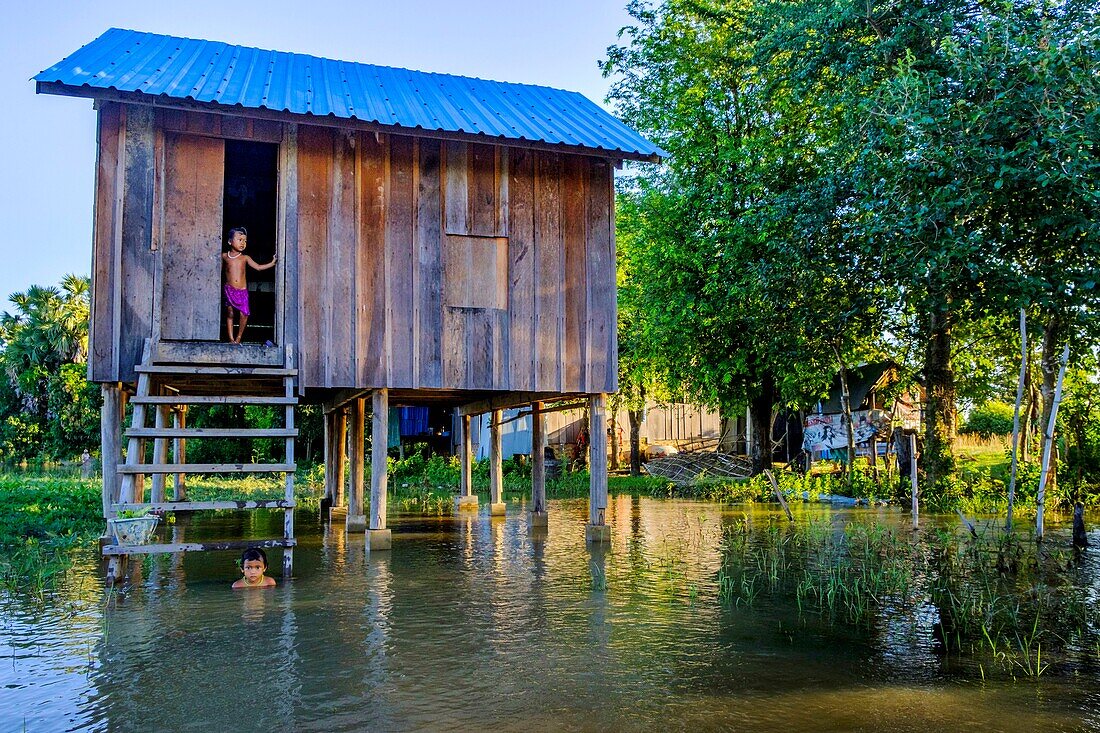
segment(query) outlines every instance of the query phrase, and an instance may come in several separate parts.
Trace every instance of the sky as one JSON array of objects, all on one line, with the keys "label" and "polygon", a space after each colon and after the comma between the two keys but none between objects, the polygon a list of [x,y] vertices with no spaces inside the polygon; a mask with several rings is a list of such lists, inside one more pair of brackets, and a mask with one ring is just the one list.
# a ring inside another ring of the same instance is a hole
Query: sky
[{"label": "sky", "polygon": [[563,0],[528,2],[413,0],[270,0],[263,2],[192,0],[177,2],[114,0],[109,2],[40,0],[6,4],[0,31],[0,97],[5,101],[0,131],[0,310],[9,310],[7,296],[31,286],[57,284],[66,273],[90,273],[95,151],[95,116],[91,100],[38,94],[31,78],[112,27],[118,27],[391,66],[576,90],[601,105],[610,85],[596,66],[623,26],[630,24],[623,0]]}]

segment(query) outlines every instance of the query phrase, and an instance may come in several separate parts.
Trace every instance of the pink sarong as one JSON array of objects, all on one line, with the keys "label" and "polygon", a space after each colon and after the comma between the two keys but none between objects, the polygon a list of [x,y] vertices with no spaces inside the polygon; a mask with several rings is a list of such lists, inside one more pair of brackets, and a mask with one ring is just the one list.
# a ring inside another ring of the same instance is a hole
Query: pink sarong
[{"label": "pink sarong", "polygon": [[223,289],[226,305],[235,309],[245,316],[250,316],[249,303],[249,295],[247,290],[235,288],[226,283]]}]

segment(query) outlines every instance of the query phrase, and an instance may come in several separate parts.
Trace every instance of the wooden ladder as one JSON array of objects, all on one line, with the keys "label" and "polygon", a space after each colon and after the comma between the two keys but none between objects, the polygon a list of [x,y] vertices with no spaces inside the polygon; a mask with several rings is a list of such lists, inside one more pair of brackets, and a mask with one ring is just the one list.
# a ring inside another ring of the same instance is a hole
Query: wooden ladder
[{"label": "wooden ladder", "polygon": [[[269,367],[181,364],[158,364],[153,361],[154,345],[147,339],[137,374],[136,392],[129,402],[133,405],[131,428],[124,433],[128,441],[126,460],[117,467],[122,480],[118,498],[109,506],[111,518],[123,511],[179,512],[183,511],[281,509],[285,512],[283,538],[138,545],[106,544],[102,553],[108,557],[108,583],[120,577],[124,560],[128,555],[283,547],[283,575],[288,578],[292,574],[294,539],[294,447],[298,433],[295,423],[297,369],[292,348],[287,346],[284,367]],[[166,500],[164,482],[166,475],[207,474],[266,474],[285,473],[285,491],[283,499],[191,502],[181,495],[178,479],[172,501]],[[177,462],[167,462],[167,442],[203,438],[285,438],[285,455],[283,463],[259,464],[222,463],[204,464]],[[170,408],[213,404],[284,406],[284,428],[259,429],[221,428],[190,428],[169,425],[165,416]],[[153,463],[145,463],[145,440],[154,440]],[[145,501],[144,475],[153,475],[149,501]],[[146,427],[146,414],[152,406],[156,415],[155,427]]]}]

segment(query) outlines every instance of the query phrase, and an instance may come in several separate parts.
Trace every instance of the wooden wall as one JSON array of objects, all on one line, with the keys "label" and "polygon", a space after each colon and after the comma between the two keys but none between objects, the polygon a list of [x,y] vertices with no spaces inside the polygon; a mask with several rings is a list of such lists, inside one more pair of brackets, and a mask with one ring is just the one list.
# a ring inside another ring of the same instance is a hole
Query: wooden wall
[{"label": "wooden wall", "polygon": [[297,341],[302,383],[305,388],[373,388],[522,391],[588,393],[615,391],[617,375],[612,163],[603,158],[304,125],[277,126],[226,116],[168,111],[106,103],[101,105],[97,175],[92,340],[89,374],[94,381],[130,381],[143,339],[153,334],[155,279],[159,272],[153,219],[164,207],[154,172],[165,131],[282,142],[281,181],[284,245],[285,336]]}]

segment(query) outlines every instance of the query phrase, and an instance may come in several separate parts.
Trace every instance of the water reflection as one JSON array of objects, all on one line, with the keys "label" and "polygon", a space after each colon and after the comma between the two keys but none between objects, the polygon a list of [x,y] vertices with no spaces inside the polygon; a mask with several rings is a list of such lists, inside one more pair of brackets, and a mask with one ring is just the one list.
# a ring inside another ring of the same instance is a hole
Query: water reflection
[{"label": "water reflection", "polygon": [[[868,628],[831,626],[779,600],[761,599],[751,607],[718,602],[717,580],[727,528],[739,520],[763,527],[776,520],[770,509],[618,496],[610,500],[611,545],[584,545],[585,501],[552,502],[549,529],[528,528],[523,505],[499,519],[482,512],[445,516],[404,516],[394,523],[393,551],[368,553],[363,538],[302,515],[294,578],[266,591],[231,592],[228,585],[236,578],[235,553],[196,553],[131,562],[124,593],[104,594],[98,557],[87,552],[66,584],[41,603],[0,595],[0,730],[75,730],[267,731],[278,730],[630,730],[675,729],[952,731],[979,724],[984,730],[1087,729],[1100,723],[1097,663],[1080,667],[1076,675],[1021,682],[972,680],[934,652],[929,619],[882,611]],[[173,541],[199,541],[243,530],[267,536],[281,528],[281,514],[257,512],[247,525],[231,514],[181,518],[169,529]],[[906,521],[901,512],[802,507],[798,519],[826,522],[838,533],[848,521]],[[1086,585],[1100,577],[1097,560],[1087,555],[1076,570]]]}]

